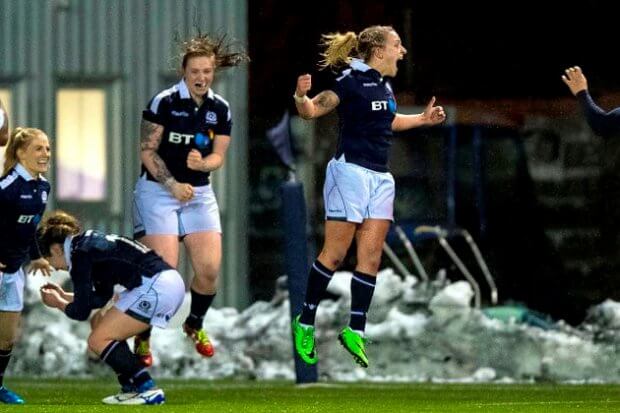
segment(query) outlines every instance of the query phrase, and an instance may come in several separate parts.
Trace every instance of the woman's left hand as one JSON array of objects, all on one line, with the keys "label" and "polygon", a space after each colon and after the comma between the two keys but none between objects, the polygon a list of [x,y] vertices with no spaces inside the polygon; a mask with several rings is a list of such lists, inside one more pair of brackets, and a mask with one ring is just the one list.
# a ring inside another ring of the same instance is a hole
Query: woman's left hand
[{"label": "woman's left hand", "polygon": [[444,110],[442,106],[434,106],[436,98],[433,96],[427,105],[422,115],[426,123],[430,125],[435,125],[445,121],[446,115]]},{"label": "woman's left hand", "polygon": [[33,274],[37,271],[41,271],[43,275],[49,277],[54,270],[54,269],[49,263],[46,259],[41,257],[35,260],[31,261],[28,267],[27,272],[29,274]]}]

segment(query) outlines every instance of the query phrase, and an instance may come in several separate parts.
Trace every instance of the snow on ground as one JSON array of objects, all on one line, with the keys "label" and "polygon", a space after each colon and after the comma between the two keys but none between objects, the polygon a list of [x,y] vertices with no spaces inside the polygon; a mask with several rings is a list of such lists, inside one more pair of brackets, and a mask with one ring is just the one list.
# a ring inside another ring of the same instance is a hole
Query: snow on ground
[{"label": "snow on ground", "polygon": [[[368,349],[371,366],[367,369],[358,368],[337,342],[337,334],[348,322],[350,273],[337,272],[328,289],[340,299],[322,302],[317,315],[318,368],[321,379],[340,380],[466,382],[560,381],[581,382],[620,382],[620,360],[617,356],[617,345],[620,341],[620,303],[608,300],[591,309],[586,324],[574,329],[561,322],[555,324],[553,331],[527,325],[490,319],[480,311],[471,308],[472,290],[466,282],[423,284],[411,276],[403,280],[390,269],[380,272],[367,327]],[[154,329],[153,336],[155,363],[152,374],[156,377],[267,379],[294,379],[294,370],[288,301],[286,291],[279,291],[272,302],[257,302],[241,312],[231,308],[210,309],[205,325],[216,346],[216,355],[211,359],[202,359],[195,353],[192,343],[184,337],[180,327],[189,310],[188,298],[167,330]],[[8,375],[73,376],[112,375],[108,367],[86,357],[86,340],[90,327],[87,322],[74,322],[56,310],[48,309],[40,303],[37,291],[42,282],[41,277],[29,277],[23,336],[15,348]],[[58,283],[67,279],[66,272],[54,275]]]}]

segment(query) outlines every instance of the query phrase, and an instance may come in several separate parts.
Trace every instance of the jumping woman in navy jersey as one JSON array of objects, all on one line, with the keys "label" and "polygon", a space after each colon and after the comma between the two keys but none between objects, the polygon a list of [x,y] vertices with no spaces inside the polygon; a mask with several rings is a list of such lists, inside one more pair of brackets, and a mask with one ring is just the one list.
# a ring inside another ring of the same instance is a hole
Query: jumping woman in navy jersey
[{"label": "jumping woman in navy jersey", "polygon": [[104,306],[112,298],[116,284],[124,287],[114,305],[99,318],[88,338],[89,349],[95,353],[114,370],[121,385],[121,393],[102,399],[105,404],[161,404],[166,400],[163,391],[157,387],[137,356],[130,350],[126,340],[153,326],[165,328],[182,303],[185,293],[184,283],[179,273],[166,263],[153,251],[136,241],[121,236],[105,234],[91,229],[81,234],[77,220],[73,216],[57,210],[44,219],[38,230],[38,239],[42,254],[47,257],[53,268],[69,270],[74,293],[67,293],[58,285],[49,282],[41,288],[41,298],[47,306],[61,310],[69,317],[76,320],[86,320],[94,309]]},{"label": "jumping woman in navy jersey", "polygon": [[[589,92],[587,79],[578,65],[566,69],[562,78],[563,82],[567,85],[571,93],[576,97],[588,124],[593,131],[602,138],[600,153],[600,172],[599,181],[600,193],[605,195],[601,197],[600,230],[600,236],[599,253],[608,258],[605,262],[616,267],[620,265],[620,165],[618,161],[620,150],[620,107],[616,107],[608,111],[601,108],[594,101]],[[612,274],[615,270],[607,271]]]},{"label": "jumping woman in navy jersey", "polygon": [[[190,287],[191,297],[190,313],[183,326],[185,333],[195,342],[197,352],[209,358],[214,354],[214,348],[203,327],[203,319],[216,294],[216,284],[222,259],[221,229],[218,205],[210,181],[210,173],[222,167],[231,138],[232,116],[228,102],[210,88],[217,70],[238,65],[248,59],[244,53],[232,51],[224,37],[216,38],[206,35],[199,35],[183,43],[181,57],[182,79],[175,85],[158,93],[151,99],[143,112],[140,142],[141,147],[142,173],[135,188],[134,219],[134,237],[156,251],[173,267],[178,265],[179,239],[183,239],[194,273]],[[150,365],[152,361],[147,332],[136,339],[135,350],[141,357],[145,365]]]},{"label": "jumping woman in navy jersey", "polygon": [[388,79],[397,74],[397,63],[407,52],[394,28],[387,26],[373,26],[365,29],[358,35],[352,32],[322,36],[325,48],[323,67],[346,68],[337,79],[333,88],[319,93],[311,100],[306,94],[311,88],[311,75],[300,75],[293,98],[300,116],[306,119],[318,118],[337,108],[340,120],[339,140],[335,157],[328,163],[323,193],[325,206],[325,241],[321,252],[311,267],[302,313],[293,320],[296,351],[307,364],[317,363],[314,335],[315,314],[321,298],[336,269],[340,266],[354,238],[357,244],[357,264],[351,282],[351,304],[350,323],[339,335],[339,341],[361,366],[368,367],[364,336],[367,312],[371,302],[382,253],[382,247],[393,218],[394,180],[388,169],[388,156],[393,132],[417,127],[435,125],[446,119],[442,106],[434,106],[434,96],[421,114],[405,115],[397,113],[395,98]]},{"label": "jumping woman in navy jersey", "polygon": [[[33,128],[16,128],[12,133],[6,149],[4,169],[0,181],[0,402],[11,404],[24,404],[23,399],[15,393],[3,386],[3,378],[16,340],[23,307],[23,297],[26,272],[42,271],[44,275],[49,275],[52,269],[49,264],[41,255],[36,242],[36,229],[46,206],[51,187],[42,174],[48,171],[50,156],[50,144],[47,136],[43,131]],[[23,268],[29,261],[30,265],[27,271]]]}]

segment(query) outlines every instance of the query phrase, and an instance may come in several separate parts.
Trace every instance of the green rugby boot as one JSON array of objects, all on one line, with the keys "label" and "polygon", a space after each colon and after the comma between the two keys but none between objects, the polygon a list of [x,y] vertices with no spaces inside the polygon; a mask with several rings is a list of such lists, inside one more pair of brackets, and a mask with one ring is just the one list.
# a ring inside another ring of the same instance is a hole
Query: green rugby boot
[{"label": "green rugby boot", "polygon": [[297,315],[292,322],[294,337],[294,344],[297,353],[304,362],[311,365],[317,364],[318,359],[315,347],[314,330],[315,330],[313,326],[302,326],[299,321],[301,315]]},{"label": "green rugby boot", "polygon": [[365,349],[366,339],[349,327],[345,327],[338,336],[338,338],[340,343],[353,357],[356,363],[362,367],[367,368],[369,364]]}]

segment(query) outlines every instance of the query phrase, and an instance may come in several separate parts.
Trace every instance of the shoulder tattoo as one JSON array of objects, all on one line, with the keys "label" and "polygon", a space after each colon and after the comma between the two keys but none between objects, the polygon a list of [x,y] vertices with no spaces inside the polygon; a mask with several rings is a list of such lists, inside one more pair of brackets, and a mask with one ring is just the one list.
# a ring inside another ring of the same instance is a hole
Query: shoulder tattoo
[{"label": "shoulder tattoo", "polygon": [[337,97],[334,92],[330,91],[322,91],[324,92],[320,92],[317,96],[317,102],[316,100],[317,105],[327,109],[331,109],[335,107],[337,104]]},{"label": "shoulder tattoo", "polygon": [[160,143],[162,136],[163,128],[162,126],[148,121],[143,119],[141,122],[140,131],[140,146],[141,150],[152,150],[157,149]]}]

